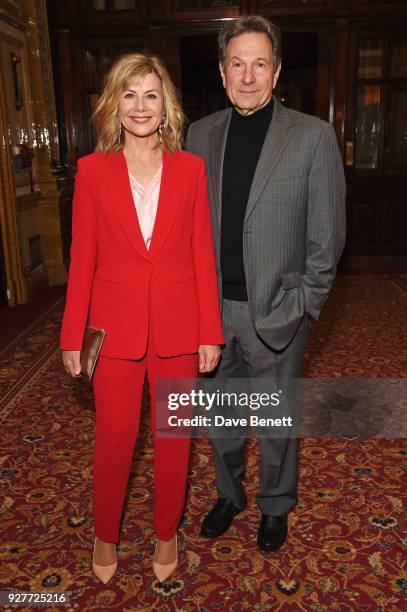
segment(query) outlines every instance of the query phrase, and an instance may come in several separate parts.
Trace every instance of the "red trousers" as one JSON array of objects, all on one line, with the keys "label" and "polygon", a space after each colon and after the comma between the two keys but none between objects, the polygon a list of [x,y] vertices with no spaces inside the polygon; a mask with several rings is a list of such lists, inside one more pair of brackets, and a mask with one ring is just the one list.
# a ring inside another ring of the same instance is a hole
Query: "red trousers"
[{"label": "red trousers", "polygon": [[154,526],[157,538],[166,541],[173,538],[183,511],[185,500],[185,491],[189,460],[190,438],[164,438],[155,435],[155,383],[157,378],[196,378],[198,366],[198,354],[161,358],[155,352],[152,330],[150,329],[147,354],[139,361],[100,357],[93,379],[96,407],[96,427],[93,472],[93,499],[95,534],[100,540],[107,542],[118,542],[120,521],[136,439],[139,428],[141,400],[144,378],[147,371],[150,388],[152,427],[154,448]]}]

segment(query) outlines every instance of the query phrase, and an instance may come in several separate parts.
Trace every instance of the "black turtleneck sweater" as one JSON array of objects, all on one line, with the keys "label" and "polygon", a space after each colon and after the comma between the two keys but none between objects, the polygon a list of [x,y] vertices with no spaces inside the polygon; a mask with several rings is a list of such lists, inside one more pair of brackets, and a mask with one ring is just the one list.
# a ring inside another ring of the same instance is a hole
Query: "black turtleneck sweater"
[{"label": "black turtleneck sweater", "polygon": [[243,257],[243,226],[248,198],[254,175],[266,133],[272,118],[274,103],[272,98],[265,107],[248,116],[244,116],[233,109],[227,137],[223,166],[222,194],[221,237],[221,265],[223,298],[232,300],[243,301],[248,300]]}]

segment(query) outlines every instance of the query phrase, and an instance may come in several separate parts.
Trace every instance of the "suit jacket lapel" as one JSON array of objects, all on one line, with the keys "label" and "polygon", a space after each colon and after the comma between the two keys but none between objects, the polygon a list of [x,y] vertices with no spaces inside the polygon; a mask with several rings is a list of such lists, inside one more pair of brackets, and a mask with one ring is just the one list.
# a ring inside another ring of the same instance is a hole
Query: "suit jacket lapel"
[{"label": "suit jacket lapel", "polygon": [[289,129],[292,124],[288,114],[284,106],[274,97],[274,107],[272,119],[269,128],[267,132],[253,179],[245,214],[245,223],[252,212],[260,196],[272,174],[276,165],[289,142],[292,136],[292,131]]},{"label": "suit jacket lapel", "polygon": [[141,231],[135,206],[129,178],[127,165],[123,151],[115,154],[111,154],[106,158],[109,162],[109,166],[108,181],[111,197],[118,220],[131,245],[141,257],[149,260],[149,253],[146,247]]},{"label": "suit jacket lapel", "polygon": [[228,108],[213,124],[210,136],[210,149],[208,175],[208,180],[211,184],[211,191],[214,197],[214,203],[216,210],[216,214],[219,226],[221,221],[222,193],[222,183],[223,163],[227,137],[228,130],[232,114],[232,108]]},{"label": "suit jacket lapel", "polygon": [[163,246],[170,232],[176,217],[179,205],[179,197],[178,190],[180,179],[181,178],[178,174],[180,166],[179,161],[179,154],[171,154],[164,152],[163,157],[163,164],[158,205],[156,217],[151,241],[149,251],[150,258],[154,258]]}]

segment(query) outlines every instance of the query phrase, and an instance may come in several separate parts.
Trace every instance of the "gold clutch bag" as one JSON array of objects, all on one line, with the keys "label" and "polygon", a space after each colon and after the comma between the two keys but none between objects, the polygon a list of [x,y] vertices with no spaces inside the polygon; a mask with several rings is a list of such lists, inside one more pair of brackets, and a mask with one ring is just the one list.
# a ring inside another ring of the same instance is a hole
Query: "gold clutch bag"
[{"label": "gold clutch bag", "polygon": [[81,373],[86,380],[90,383],[91,381],[105,335],[105,331],[102,329],[98,329],[87,325],[85,329],[82,348],[80,357],[81,369]]}]

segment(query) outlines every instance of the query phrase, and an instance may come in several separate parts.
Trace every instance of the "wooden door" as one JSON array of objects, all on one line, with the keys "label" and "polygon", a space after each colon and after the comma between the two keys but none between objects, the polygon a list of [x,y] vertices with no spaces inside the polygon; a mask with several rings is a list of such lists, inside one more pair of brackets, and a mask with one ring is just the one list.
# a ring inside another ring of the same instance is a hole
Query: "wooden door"
[{"label": "wooden door", "polygon": [[400,262],[407,253],[407,34],[394,27],[391,31],[356,31],[351,38],[350,59],[351,72],[349,82],[346,154],[346,164],[348,191],[348,228],[347,255],[402,256]]}]

